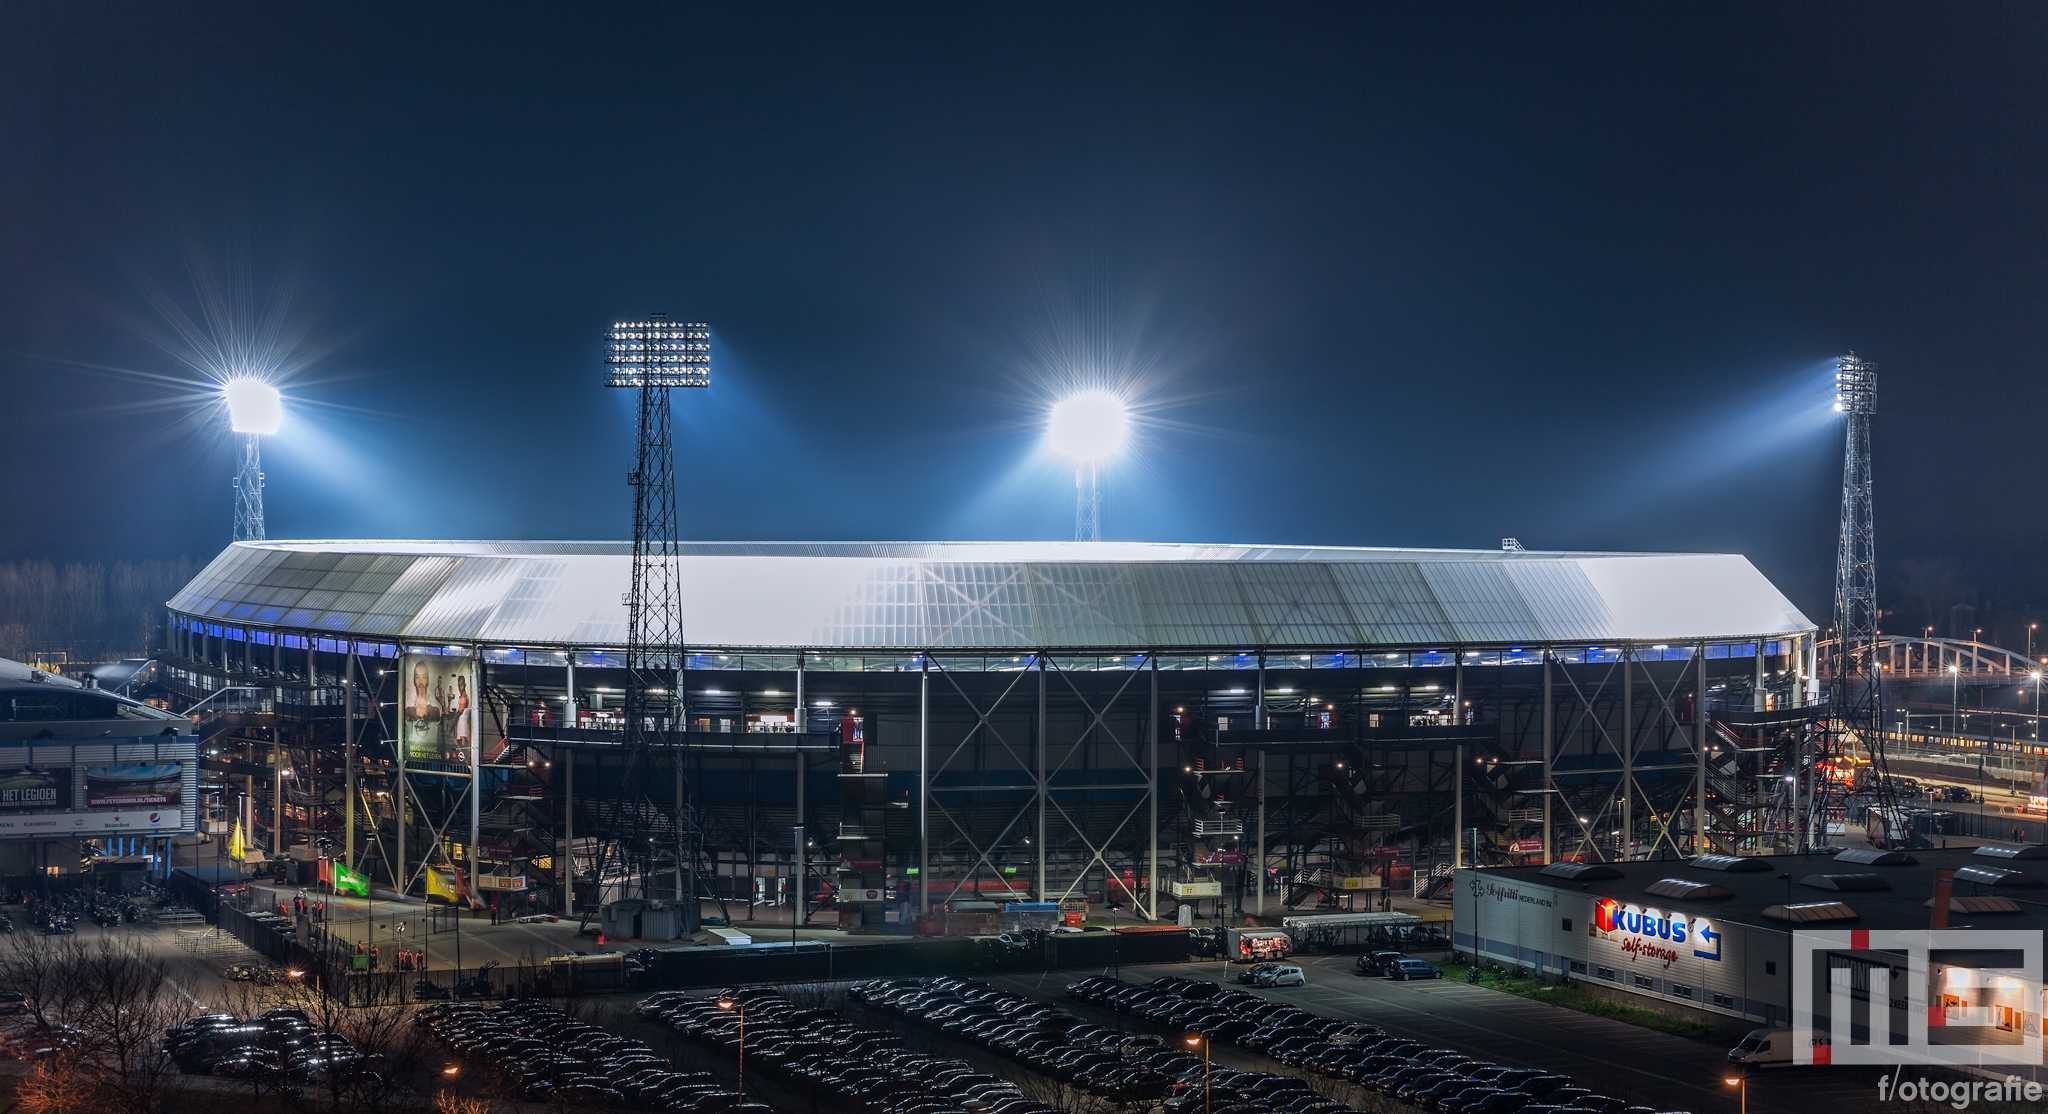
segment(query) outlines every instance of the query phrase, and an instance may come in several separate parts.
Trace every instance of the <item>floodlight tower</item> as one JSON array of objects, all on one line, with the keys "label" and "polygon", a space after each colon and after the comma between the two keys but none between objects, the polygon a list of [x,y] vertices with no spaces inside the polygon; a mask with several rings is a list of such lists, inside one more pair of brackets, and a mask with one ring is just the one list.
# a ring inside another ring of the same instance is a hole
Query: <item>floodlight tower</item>
[{"label": "floodlight tower", "polygon": [[266,536],[263,491],[264,480],[260,456],[260,437],[276,433],[281,423],[281,397],[275,386],[256,378],[236,378],[225,383],[222,389],[233,431],[243,436],[244,450],[241,466],[234,481],[235,499],[233,541],[262,541]]},{"label": "floodlight tower", "polygon": [[[674,458],[669,394],[673,388],[708,388],[710,381],[709,329],[707,324],[670,322],[664,314],[652,314],[646,320],[616,323],[606,337],[607,386],[638,391],[636,462],[628,478],[634,490],[634,530],[625,690],[626,768],[618,796],[603,823],[599,861],[600,886],[610,854],[628,854],[641,859],[643,887],[652,898],[652,836],[658,817],[639,774],[650,746],[671,747],[685,711],[681,685],[682,639]],[[694,825],[685,802],[678,799],[674,818],[679,877],[695,859]]]},{"label": "floodlight tower", "polygon": [[[1834,617],[1834,637],[1827,748],[1836,756],[1849,752],[1857,740],[1863,744],[1880,776],[1880,794],[1886,793],[1884,730],[1877,644],[1879,613],[1876,602],[1873,484],[1870,423],[1875,410],[1875,371],[1872,365],[1851,353],[1837,359],[1835,409],[1845,416],[1845,447]],[[1818,770],[1811,799],[1820,813],[1829,796]],[[1815,815],[1809,823],[1809,842],[1823,843],[1823,818]]]},{"label": "floodlight tower", "polygon": [[1076,393],[1055,404],[1049,417],[1045,444],[1053,454],[1074,464],[1077,502],[1075,541],[1101,541],[1101,512],[1098,468],[1119,455],[1128,437],[1129,417],[1123,400],[1111,392],[1098,390]]}]

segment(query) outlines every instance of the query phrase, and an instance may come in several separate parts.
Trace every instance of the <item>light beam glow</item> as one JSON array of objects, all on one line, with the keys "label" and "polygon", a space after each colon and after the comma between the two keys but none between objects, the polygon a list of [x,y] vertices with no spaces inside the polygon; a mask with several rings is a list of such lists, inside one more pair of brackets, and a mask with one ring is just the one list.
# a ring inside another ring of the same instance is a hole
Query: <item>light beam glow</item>
[{"label": "light beam glow", "polygon": [[271,435],[277,432],[282,422],[281,396],[276,387],[260,379],[245,377],[232,379],[223,384],[221,389],[230,413],[232,428],[237,433]]},{"label": "light beam glow", "polygon": [[1122,398],[1106,390],[1089,390],[1070,395],[1055,404],[1049,413],[1045,443],[1049,452],[1075,464],[1099,464],[1113,459],[1122,451],[1129,437],[1130,423],[1128,408]]}]

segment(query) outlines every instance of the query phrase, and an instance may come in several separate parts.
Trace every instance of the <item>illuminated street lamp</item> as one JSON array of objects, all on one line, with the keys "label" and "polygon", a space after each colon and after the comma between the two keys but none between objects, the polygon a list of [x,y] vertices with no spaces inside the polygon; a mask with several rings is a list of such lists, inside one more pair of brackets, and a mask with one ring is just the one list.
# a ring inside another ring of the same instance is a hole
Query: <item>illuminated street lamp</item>
[{"label": "illuminated street lamp", "polygon": [[1055,404],[1049,414],[1045,443],[1048,452],[1074,465],[1077,502],[1075,541],[1100,541],[1101,525],[1098,467],[1114,459],[1123,449],[1129,434],[1129,414],[1123,399],[1107,390],[1090,390],[1071,395]]},{"label": "illuminated street lamp", "polygon": [[2035,698],[2035,706],[2032,730],[2032,738],[2037,747],[2040,739],[2039,731],[2041,710],[2041,690],[2043,675],[2041,670],[2035,669],[2029,675],[2036,689]]},{"label": "illuminated street lamp", "polygon": [[276,387],[260,379],[244,377],[228,380],[221,388],[229,412],[232,430],[244,438],[243,460],[235,480],[234,541],[262,541],[265,537],[265,530],[259,438],[277,433],[282,421],[281,397]]},{"label": "illuminated street lamp", "polygon": [[1962,728],[1960,717],[1959,688],[1960,664],[1958,660],[1950,663],[1947,668],[1952,677],[1952,716],[1951,727],[1955,745],[1961,746]]},{"label": "illuminated street lamp", "polygon": [[722,997],[715,1002],[719,1009],[727,1011],[736,1011],[738,1020],[738,1032],[739,1044],[736,1095],[744,1105],[745,1014],[744,1002],[730,997]]},{"label": "illuminated street lamp", "polygon": [[1202,1033],[1189,1033],[1184,1039],[1188,1047],[1193,1048],[1199,1047],[1203,1053],[1204,1071],[1204,1114],[1211,1114],[1211,1090],[1210,1083],[1211,1061],[1210,1041]]},{"label": "illuminated street lamp", "polygon": [[1730,1076],[1724,1078],[1724,1083],[1729,1086],[1738,1088],[1739,1093],[1740,1109],[1739,1114],[1746,1114],[1746,1076]]}]

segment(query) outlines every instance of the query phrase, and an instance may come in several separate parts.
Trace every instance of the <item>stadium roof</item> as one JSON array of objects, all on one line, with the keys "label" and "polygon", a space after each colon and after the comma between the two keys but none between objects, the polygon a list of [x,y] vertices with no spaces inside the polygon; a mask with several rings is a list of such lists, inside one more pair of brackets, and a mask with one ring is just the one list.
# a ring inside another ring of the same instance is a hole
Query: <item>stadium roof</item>
[{"label": "stadium roof", "polygon": [[[896,650],[1359,648],[1728,641],[1812,632],[1815,627],[1743,556],[1729,555],[1568,553],[1132,543],[965,542],[957,543],[691,543],[681,549],[683,636],[692,647]],[[617,646],[625,641],[630,545],[598,542],[274,541],[233,544],[168,603],[184,615],[233,623],[337,633],[372,639],[527,646]]]}]

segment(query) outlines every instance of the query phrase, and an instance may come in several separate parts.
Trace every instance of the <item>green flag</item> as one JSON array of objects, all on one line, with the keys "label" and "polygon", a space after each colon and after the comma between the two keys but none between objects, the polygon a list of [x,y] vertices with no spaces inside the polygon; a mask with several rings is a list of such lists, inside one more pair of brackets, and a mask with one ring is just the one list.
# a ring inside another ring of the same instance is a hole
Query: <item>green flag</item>
[{"label": "green flag", "polygon": [[350,868],[346,864],[336,861],[335,866],[335,889],[337,893],[350,893],[367,897],[369,893],[369,879],[367,875]]}]

